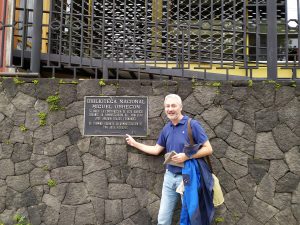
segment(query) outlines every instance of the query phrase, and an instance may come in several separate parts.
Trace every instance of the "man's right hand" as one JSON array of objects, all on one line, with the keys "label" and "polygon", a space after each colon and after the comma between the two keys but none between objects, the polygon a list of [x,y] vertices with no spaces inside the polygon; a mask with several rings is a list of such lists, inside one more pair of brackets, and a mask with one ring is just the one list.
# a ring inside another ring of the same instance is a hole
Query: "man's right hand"
[{"label": "man's right hand", "polygon": [[128,145],[135,147],[134,146],[134,145],[136,142],[133,137],[127,134],[126,133],[126,138],[125,138]]}]

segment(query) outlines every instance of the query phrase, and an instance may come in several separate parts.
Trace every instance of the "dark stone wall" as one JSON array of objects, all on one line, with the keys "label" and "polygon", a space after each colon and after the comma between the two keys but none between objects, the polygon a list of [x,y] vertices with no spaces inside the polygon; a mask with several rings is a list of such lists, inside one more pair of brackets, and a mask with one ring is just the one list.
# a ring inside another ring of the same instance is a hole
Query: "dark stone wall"
[{"label": "dark stone wall", "polygon": [[[155,224],[159,206],[164,169],[162,164],[163,156],[152,156],[144,154],[126,145],[124,138],[116,137],[88,137],[82,135],[84,102],[83,97],[100,95],[119,96],[149,96],[149,134],[147,138],[138,138],[142,143],[155,144],[157,137],[166,120],[163,110],[164,96],[169,93],[176,93],[182,96],[185,114],[199,120],[208,133],[214,152],[212,159],[215,172],[219,178],[225,195],[225,203],[217,209],[215,224],[257,225],[262,224],[273,225],[300,224],[300,154],[299,150],[300,140],[300,88],[294,83],[252,82],[199,82],[179,80],[175,81],[107,81],[102,86],[95,80],[76,81],[52,79],[42,79],[35,81],[31,79],[2,79],[0,86],[0,219],[5,225],[13,224],[12,218],[17,214],[23,215],[34,225],[86,225],[91,224],[104,225],[140,225]],[[51,111],[46,99],[54,94],[60,97],[59,110]],[[179,219],[180,208],[176,210],[175,221]],[[41,112],[46,113],[46,119],[41,119]]]}]

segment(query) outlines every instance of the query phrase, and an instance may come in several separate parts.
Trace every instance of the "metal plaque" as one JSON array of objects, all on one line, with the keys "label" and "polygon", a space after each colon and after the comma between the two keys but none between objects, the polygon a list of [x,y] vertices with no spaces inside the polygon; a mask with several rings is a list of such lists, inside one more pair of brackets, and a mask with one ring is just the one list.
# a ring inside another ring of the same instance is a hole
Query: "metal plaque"
[{"label": "metal plaque", "polygon": [[91,136],[123,136],[127,134],[134,136],[142,137],[147,135],[148,123],[148,97],[132,96],[85,96],[84,101],[84,135]]}]

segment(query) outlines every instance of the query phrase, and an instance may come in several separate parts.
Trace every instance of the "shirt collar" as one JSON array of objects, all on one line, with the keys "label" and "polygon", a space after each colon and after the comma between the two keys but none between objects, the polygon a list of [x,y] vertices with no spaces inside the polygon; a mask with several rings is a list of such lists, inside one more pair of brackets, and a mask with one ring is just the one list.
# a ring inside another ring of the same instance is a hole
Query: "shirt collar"
[{"label": "shirt collar", "polygon": [[[189,117],[184,115],[182,119],[180,120],[176,126],[180,124],[183,125],[186,123]],[[174,126],[172,122],[170,120],[170,125],[173,126]]]}]

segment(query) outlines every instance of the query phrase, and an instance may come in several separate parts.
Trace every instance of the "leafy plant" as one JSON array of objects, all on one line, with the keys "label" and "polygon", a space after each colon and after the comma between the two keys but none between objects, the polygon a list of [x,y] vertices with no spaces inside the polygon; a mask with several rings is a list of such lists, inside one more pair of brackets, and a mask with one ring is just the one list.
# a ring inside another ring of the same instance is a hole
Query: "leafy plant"
[{"label": "leafy plant", "polygon": [[37,79],[33,80],[32,79],[33,84],[37,85],[39,82],[39,80],[35,80]]},{"label": "leafy plant", "polygon": [[48,186],[50,187],[54,187],[58,184],[57,183],[54,179],[49,179],[47,182]]},{"label": "leafy plant", "polygon": [[1,221],[0,221],[0,225],[6,225]]},{"label": "leafy plant", "polygon": [[215,220],[216,223],[221,223],[225,221],[224,218],[220,217],[216,217]]},{"label": "leafy plant", "polygon": [[28,130],[25,126],[26,125],[21,124],[23,125],[19,125],[21,126],[19,127],[22,132],[24,132]]},{"label": "leafy plant", "polygon": [[59,106],[60,98],[57,92],[56,95],[49,96],[46,100],[50,106],[50,111],[56,111],[62,108],[60,107]]},{"label": "leafy plant", "polygon": [[13,82],[17,85],[25,83],[25,81],[20,80],[17,78],[13,78]]},{"label": "leafy plant", "polygon": [[100,86],[105,86],[106,84],[104,80],[105,79],[100,79],[98,83]]},{"label": "leafy plant", "polygon": [[16,214],[13,218],[13,220],[17,223],[14,225],[31,225],[28,221],[26,217],[19,214]]},{"label": "leafy plant", "polygon": [[77,86],[78,82],[76,81],[70,81],[72,82],[68,81],[64,81],[63,79],[60,79],[59,84],[76,84]]},{"label": "leafy plant", "polygon": [[253,85],[253,80],[248,80],[248,87],[252,87]]},{"label": "leafy plant", "polygon": [[46,122],[47,114],[43,112],[39,112],[41,113],[38,113],[38,116],[40,120],[39,123],[41,126],[45,126],[46,124]]},{"label": "leafy plant", "polygon": [[213,82],[212,85],[214,87],[220,87],[221,85],[221,83],[219,82]]},{"label": "leafy plant", "polygon": [[44,165],[42,168],[43,171],[49,171],[48,165]]},{"label": "leafy plant", "polygon": [[293,82],[289,85],[292,87],[296,87],[297,86],[295,81],[291,81]]}]

